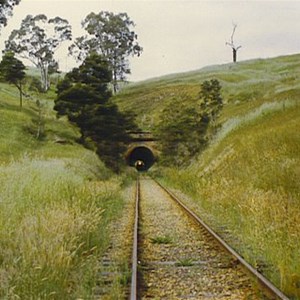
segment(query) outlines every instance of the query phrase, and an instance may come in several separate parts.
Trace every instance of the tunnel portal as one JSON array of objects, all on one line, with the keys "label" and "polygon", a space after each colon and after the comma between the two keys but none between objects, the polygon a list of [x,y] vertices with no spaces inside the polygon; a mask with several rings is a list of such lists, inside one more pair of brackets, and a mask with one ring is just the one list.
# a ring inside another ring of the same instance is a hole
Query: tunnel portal
[{"label": "tunnel portal", "polygon": [[139,171],[145,171],[149,169],[154,163],[155,161],[155,157],[153,153],[148,147],[142,146],[138,146],[134,148],[127,154],[127,161],[128,165],[134,167]]}]

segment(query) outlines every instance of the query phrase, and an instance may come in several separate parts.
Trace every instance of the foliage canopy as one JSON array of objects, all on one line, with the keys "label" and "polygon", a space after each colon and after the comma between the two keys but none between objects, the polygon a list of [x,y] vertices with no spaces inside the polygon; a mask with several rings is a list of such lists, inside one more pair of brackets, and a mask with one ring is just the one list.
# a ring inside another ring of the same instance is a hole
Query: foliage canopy
[{"label": "foliage canopy", "polygon": [[83,61],[91,52],[96,52],[104,56],[108,61],[112,71],[114,91],[116,92],[118,87],[118,81],[124,81],[126,78],[126,74],[130,74],[130,71],[128,57],[131,55],[140,55],[142,51],[142,47],[137,42],[137,34],[132,29],[135,25],[126,13],[115,14],[111,12],[103,11],[97,14],[91,13],[83,20],[82,24],[83,28],[87,31],[88,35],[76,38],[73,44],[69,48],[70,53],[79,61]]},{"label": "foliage canopy", "polygon": [[210,137],[209,128],[212,128],[213,133],[216,126],[216,121],[222,108],[223,102],[221,95],[221,86],[218,80],[213,79],[209,81],[204,81],[201,85],[201,89],[199,94],[199,98],[194,101],[192,106],[187,107],[185,103],[187,103],[185,96],[180,98],[174,98],[172,102],[169,103],[162,112],[161,121],[158,126],[158,136],[160,141],[162,153],[162,160],[167,164],[171,164],[176,166],[180,166],[184,164],[196,154],[203,150],[207,143]]},{"label": "foliage canopy", "polygon": [[0,65],[0,73],[1,79],[5,80],[4,81],[14,85],[17,87],[20,93],[20,106],[22,109],[22,93],[23,95],[22,87],[23,79],[24,81],[26,75],[25,70],[26,69],[23,63],[19,60],[14,57],[14,53],[10,52],[7,52],[3,57],[1,62]]},{"label": "foliage canopy", "polygon": [[54,57],[54,53],[62,42],[71,39],[71,27],[67,20],[57,17],[48,20],[47,16],[43,14],[34,16],[28,15],[22,22],[20,28],[12,31],[8,39],[5,43],[5,51],[11,51],[18,55],[21,58],[28,60],[36,67],[40,70],[41,82],[43,91],[47,91],[50,85],[49,74],[58,70],[58,64]]},{"label": "foliage canopy", "polygon": [[12,13],[14,6],[19,4],[20,2],[20,0],[0,0],[0,28],[7,25],[7,18],[12,15]]},{"label": "foliage canopy", "polygon": [[87,57],[81,66],[66,74],[65,78],[58,86],[54,109],[56,110],[58,116],[66,115],[70,121],[78,126],[81,132],[81,142],[86,143],[89,139],[95,144],[97,153],[107,166],[118,172],[123,161],[122,156],[125,150],[126,144],[129,140],[127,130],[135,129],[132,115],[123,113],[119,111],[117,106],[110,101],[111,93],[108,88],[108,84],[111,79],[111,74],[108,62],[100,55],[94,53]]}]

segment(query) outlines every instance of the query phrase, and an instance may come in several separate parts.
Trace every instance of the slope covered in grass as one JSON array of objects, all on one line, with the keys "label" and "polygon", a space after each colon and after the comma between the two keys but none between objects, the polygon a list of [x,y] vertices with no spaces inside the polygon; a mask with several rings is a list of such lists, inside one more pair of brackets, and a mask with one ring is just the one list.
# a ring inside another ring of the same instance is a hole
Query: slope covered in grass
[{"label": "slope covered in grass", "polygon": [[[122,200],[119,194],[122,180],[112,175],[94,153],[77,144],[76,139],[79,135],[78,131],[65,120],[57,120],[54,113],[52,95],[41,95],[29,100],[24,100],[24,109],[20,110],[17,90],[13,87],[0,83],[0,259],[0,299],[74,299],[80,298],[89,299],[93,297],[94,290],[98,283],[99,261],[109,242],[108,224],[121,212]],[[40,101],[41,111],[36,104],[36,100]],[[37,136],[41,128],[44,133]]]},{"label": "slope covered in grass", "polygon": [[261,59],[242,62],[235,64],[229,64],[207,67],[197,71],[171,75],[138,83],[129,84],[124,90],[115,97],[115,101],[125,110],[130,109],[134,111],[138,114],[138,123],[142,128],[153,130],[158,123],[163,108],[175,98],[184,99],[187,103],[195,101],[198,97],[200,89],[200,84],[204,81],[214,78],[219,80],[222,86],[222,94],[225,104],[222,115],[222,122],[231,118],[241,115],[259,107],[263,103],[297,98],[299,94],[300,80],[300,54],[287,56],[270,59]]},{"label": "slope covered in grass", "polygon": [[168,178],[172,184],[184,191],[194,199],[200,214],[205,216],[206,221],[214,226],[216,230],[222,234],[230,232],[232,236],[228,241],[250,262],[269,277],[274,283],[289,295],[296,299],[300,298],[299,289],[300,270],[299,265],[300,230],[298,221],[300,217],[300,186],[299,181],[300,173],[300,135],[299,131],[300,117],[300,105],[294,107],[265,114],[234,129],[223,138],[212,145],[187,168],[179,170],[170,169],[163,172],[164,178]]},{"label": "slope covered in grass", "polygon": [[298,221],[300,217],[300,65],[300,54],[270,59],[248,61],[220,66],[209,67],[198,71],[168,76],[128,86],[123,92],[116,97],[116,101],[125,109],[131,108],[137,112],[139,124],[142,128],[155,131],[163,108],[175,99],[182,99],[187,106],[197,99],[201,82],[215,78],[221,82],[224,105],[219,121],[220,128],[205,150],[191,161],[188,166],[179,168],[171,167],[167,168],[156,166],[162,179],[170,185],[183,191],[190,197],[193,206],[206,221],[222,235],[250,262],[293,299],[300,299],[300,258],[299,253],[300,229]]}]

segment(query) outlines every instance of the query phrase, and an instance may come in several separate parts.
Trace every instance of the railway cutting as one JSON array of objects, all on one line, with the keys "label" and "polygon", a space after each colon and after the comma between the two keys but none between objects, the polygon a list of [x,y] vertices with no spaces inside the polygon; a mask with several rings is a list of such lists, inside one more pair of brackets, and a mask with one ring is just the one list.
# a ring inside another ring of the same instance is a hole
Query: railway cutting
[{"label": "railway cutting", "polygon": [[131,290],[131,299],[213,299],[240,300],[244,299],[259,300],[271,300],[276,299],[289,300],[286,296],[254,270],[249,270],[240,257],[228,246],[228,250],[205,226],[203,226],[177,203],[171,195],[153,180],[148,177],[143,177],[137,185],[136,224],[135,237],[135,248],[133,257],[134,265]]}]

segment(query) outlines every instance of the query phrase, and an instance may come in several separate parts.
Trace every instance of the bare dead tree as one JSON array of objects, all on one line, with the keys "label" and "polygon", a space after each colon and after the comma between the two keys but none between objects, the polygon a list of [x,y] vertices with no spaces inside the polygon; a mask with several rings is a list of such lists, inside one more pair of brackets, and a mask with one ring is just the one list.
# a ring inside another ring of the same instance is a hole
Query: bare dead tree
[{"label": "bare dead tree", "polygon": [[234,39],[233,41],[234,36],[237,26],[237,24],[233,24],[233,29],[232,34],[230,40],[230,42],[226,42],[226,45],[230,46],[232,48],[233,54],[233,62],[235,63],[237,60],[237,54],[238,50],[243,46],[239,45],[241,46],[235,46],[234,43]]}]

